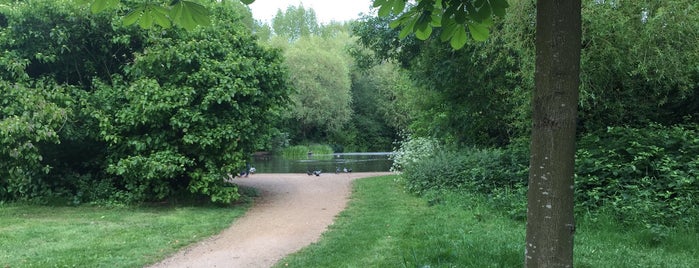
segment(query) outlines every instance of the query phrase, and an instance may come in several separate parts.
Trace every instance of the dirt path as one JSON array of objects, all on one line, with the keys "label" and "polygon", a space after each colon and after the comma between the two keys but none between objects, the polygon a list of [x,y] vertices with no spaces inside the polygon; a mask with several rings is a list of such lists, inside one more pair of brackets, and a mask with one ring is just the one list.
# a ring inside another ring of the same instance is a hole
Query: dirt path
[{"label": "dirt path", "polygon": [[221,233],[185,249],[151,267],[269,267],[285,256],[298,250],[318,240],[320,236],[333,221],[336,215],[345,208],[350,194],[352,180],[366,177],[386,175],[391,173],[351,173],[347,174],[323,174],[319,177],[302,174],[256,174],[246,178],[234,179],[241,186],[253,187],[261,191],[261,196],[246,214]]}]

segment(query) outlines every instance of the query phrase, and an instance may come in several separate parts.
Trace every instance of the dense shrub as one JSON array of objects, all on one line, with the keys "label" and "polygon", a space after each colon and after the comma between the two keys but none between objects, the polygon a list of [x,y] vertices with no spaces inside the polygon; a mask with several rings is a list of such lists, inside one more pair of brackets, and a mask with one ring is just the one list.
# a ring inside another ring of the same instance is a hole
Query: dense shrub
[{"label": "dense shrub", "polygon": [[423,160],[432,158],[439,150],[440,146],[436,140],[434,139],[422,137],[414,137],[409,135],[405,135],[402,141],[396,143],[397,148],[395,148],[392,156],[393,164],[390,171],[399,172],[412,165],[420,165]]},{"label": "dense shrub", "polygon": [[0,81],[0,141],[0,200],[15,199],[19,198],[26,199],[45,195],[50,182],[46,180],[46,175],[53,168],[44,161],[43,150],[46,144],[55,144],[60,142],[58,133],[69,118],[71,110],[65,107],[65,103],[70,99],[65,91],[53,84],[38,83],[31,85]]},{"label": "dense shrub", "polygon": [[611,127],[603,131],[588,134],[581,138],[578,144],[576,182],[576,202],[580,208],[589,209],[603,208],[610,211],[627,222],[667,223],[681,219],[688,220],[692,217],[698,215],[699,197],[699,132],[695,126],[677,126],[667,127],[654,124],[644,128]]},{"label": "dense shrub", "polygon": [[506,188],[510,189],[522,187],[526,182],[527,174],[526,161],[522,161],[523,156],[504,149],[471,149],[462,151],[441,151],[418,162],[405,166],[402,175],[409,191],[419,194],[429,190],[467,190],[490,194],[496,190]]},{"label": "dense shrub", "polygon": [[0,5],[0,47],[4,52],[0,57],[0,113],[0,201],[62,196],[76,203],[103,199],[120,202],[135,202],[166,199],[180,194],[205,195],[215,202],[226,203],[239,197],[235,187],[225,182],[226,176],[241,169],[249,153],[268,143],[272,119],[288,101],[289,90],[280,52],[259,46],[248,28],[249,10],[239,2],[210,3],[211,25],[188,31],[176,29],[146,31],[133,27],[123,27],[120,19],[114,11],[91,15],[87,7],[69,1],[39,0]]}]

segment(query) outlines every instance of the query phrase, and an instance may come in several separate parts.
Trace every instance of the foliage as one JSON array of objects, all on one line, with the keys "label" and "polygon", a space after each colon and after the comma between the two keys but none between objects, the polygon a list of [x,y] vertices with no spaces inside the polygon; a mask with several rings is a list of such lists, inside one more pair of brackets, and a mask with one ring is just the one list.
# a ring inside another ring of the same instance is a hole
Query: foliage
[{"label": "foliage", "polygon": [[353,115],[350,122],[356,133],[353,143],[357,151],[390,151],[393,141],[397,140],[399,131],[407,128],[408,120],[408,111],[402,107],[398,100],[402,95],[413,83],[393,64],[385,63],[373,67],[365,71],[359,70],[352,71],[352,107]]},{"label": "foliage", "polygon": [[103,13],[92,15],[68,2],[56,1],[36,1],[29,4],[3,6],[2,13],[6,20],[0,44],[7,51],[0,60],[2,79],[3,88],[2,141],[9,147],[3,147],[1,163],[15,177],[0,181],[2,200],[30,198],[38,191],[71,197],[77,203],[103,198],[106,192],[111,192],[110,201],[133,202],[170,198],[184,192],[207,195],[212,201],[226,203],[237,198],[236,188],[226,184],[223,179],[243,165],[249,153],[268,144],[272,136],[270,126],[288,100],[289,90],[286,85],[286,74],[277,51],[260,47],[249,33],[249,11],[238,3],[215,3],[207,8],[212,14],[211,26],[189,31],[148,32],[134,28],[122,28],[113,14]]},{"label": "foliage", "polygon": [[[696,115],[699,111],[699,71],[696,64],[699,60],[699,31],[699,2],[688,0],[678,0],[650,2],[627,0],[623,1],[586,1],[583,10],[583,44],[580,124],[587,130],[596,131],[611,126],[629,126],[642,128],[651,122],[657,122],[667,125],[682,123],[687,115]],[[691,122],[696,122],[695,116]]]},{"label": "foliage", "polygon": [[429,191],[435,191],[454,189],[467,190],[491,195],[497,189],[513,189],[522,188],[526,183],[526,176],[528,169],[526,165],[526,155],[518,155],[502,149],[471,149],[462,151],[441,151],[412,165],[406,166],[403,175],[407,190],[414,193],[423,194]]},{"label": "foliage", "polygon": [[351,105],[352,101],[350,91],[351,87],[350,66],[350,59],[342,49],[350,37],[346,34],[331,39],[327,39],[317,36],[304,37],[295,42],[285,51],[286,65],[289,70],[291,86],[298,91],[292,97],[293,105],[289,112],[289,127],[297,133],[297,142],[308,140],[327,140],[334,134],[342,132],[352,115]]},{"label": "foliage", "polygon": [[400,142],[397,142],[397,148],[395,148],[392,156],[393,160],[393,164],[390,171],[401,172],[410,167],[411,166],[418,165],[425,160],[434,157],[442,147],[435,139],[420,137],[416,137],[406,134]]},{"label": "foliage", "polygon": [[49,182],[43,179],[53,168],[44,161],[43,144],[60,144],[59,133],[70,117],[71,109],[65,105],[70,103],[69,95],[60,87],[52,83],[44,83],[40,82],[30,85],[19,82],[14,84],[6,81],[0,81],[0,97],[2,105],[0,109],[0,200],[14,199],[18,197],[27,198],[35,197],[45,194],[45,189]]},{"label": "foliage", "polygon": [[[122,19],[124,27],[136,24],[142,28],[147,29],[153,28],[156,25],[163,28],[170,28],[173,24],[191,30],[198,26],[208,26],[211,19],[209,9],[201,4],[196,2],[184,0],[171,1],[166,5],[156,3],[147,1],[111,0],[77,0],[77,2],[83,5],[89,5],[92,12],[97,13],[112,9],[120,9],[125,7],[121,4],[124,2],[129,11]],[[241,1],[251,3],[251,1]]]},{"label": "foliage", "polygon": [[444,42],[449,41],[452,48],[459,49],[465,45],[469,35],[476,41],[486,41],[490,33],[489,28],[492,24],[492,16],[505,17],[505,10],[509,6],[506,0],[477,1],[473,0],[431,1],[417,1],[417,4],[410,5],[405,12],[407,0],[374,0],[374,7],[379,7],[378,15],[384,17],[392,14],[401,14],[391,24],[392,29],[402,25],[400,35],[401,39],[414,32],[418,39],[425,40],[429,38],[433,32],[433,28],[443,27],[439,39]]},{"label": "foliage", "polygon": [[255,42],[241,26],[224,19],[237,15],[232,5],[216,4],[214,27],[152,39],[153,45],[128,68],[127,82],[116,79],[97,88],[96,99],[94,117],[99,120],[103,138],[112,153],[108,158],[108,173],[124,178],[124,187],[137,194],[147,189],[143,196],[153,196],[158,199],[166,197],[184,183],[189,191],[210,196],[212,201],[225,203],[238,198],[234,188],[225,186],[223,178],[238,171],[249,153],[259,146],[258,133],[266,133],[271,111],[285,103],[286,90],[283,71],[278,55],[262,48],[249,45]]},{"label": "foliage", "polygon": [[[398,31],[389,29],[386,25],[388,21],[384,19],[365,18],[352,27],[361,44],[375,52],[375,56],[383,60],[397,61],[408,73],[417,86],[406,93],[403,104],[413,120],[409,130],[418,135],[436,137],[448,143],[470,145],[501,146],[507,144],[513,136],[521,135],[525,132],[518,128],[521,120],[526,118],[527,113],[519,114],[527,96],[524,92],[527,88],[521,86],[521,78],[517,69],[519,65],[517,53],[506,45],[509,36],[503,33],[495,33],[487,42],[470,44],[455,52],[436,40],[418,43],[412,38],[400,39]],[[497,22],[498,27],[502,27],[502,22]]]},{"label": "foliage", "polygon": [[302,3],[299,7],[291,5],[283,12],[279,9],[272,21],[272,28],[277,36],[283,37],[291,42],[295,41],[303,37],[308,37],[312,35],[318,35],[320,32],[320,27],[317,20],[315,12],[312,8],[305,9]]},{"label": "foliage", "polygon": [[611,127],[606,130],[588,134],[581,138],[577,155],[576,192],[578,206],[583,209],[603,208],[626,222],[654,224],[670,224],[694,221],[699,215],[697,197],[699,190],[699,130],[694,126],[677,126],[667,127],[654,124],[643,128]]}]

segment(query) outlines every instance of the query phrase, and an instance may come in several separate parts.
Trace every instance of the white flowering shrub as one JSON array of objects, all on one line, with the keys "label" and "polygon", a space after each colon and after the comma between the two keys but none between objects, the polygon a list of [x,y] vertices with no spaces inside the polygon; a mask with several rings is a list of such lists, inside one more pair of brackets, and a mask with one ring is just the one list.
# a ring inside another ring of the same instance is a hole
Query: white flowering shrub
[{"label": "white flowering shrub", "polygon": [[396,142],[397,147],[395,149],[394,147],[393,162],[391,169],[392,172],[399,172],[403,171],[405,167],[433,156],[438,152],[440,146],[437,140],[432,138],[418,137],[413,137],[407,134],[401,142]]}]

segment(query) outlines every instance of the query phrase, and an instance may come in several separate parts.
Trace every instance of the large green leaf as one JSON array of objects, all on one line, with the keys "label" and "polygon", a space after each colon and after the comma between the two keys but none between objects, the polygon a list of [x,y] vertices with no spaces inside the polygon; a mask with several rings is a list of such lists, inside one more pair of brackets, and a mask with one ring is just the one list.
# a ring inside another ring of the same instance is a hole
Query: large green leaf
[{"label": "large green leaf", "polygon": [[510,6],[509,5],[506,0],[490,0],[490,4],[493,12],[495,15],[500,17],[504,17],[506,13],[506,8]]},{"label": "large green leaf", "polygon": [[421,40],[425,40],[429,38],[433,30],[433,27],[428,25],[424,28],[418,29],[415,33],[417,38]]},{"label": "large green leaf", "polygon": [[120,1],[121,0],[96,0],[92,3],[91,8],[91,12],[93,13],[97,13],[105,10],[111,8],[113,8],[119,5]]},{"label": "large green leaf", "polygon": [[256,0],[241,0],[241,2],[247,5],[251,4]]},{"label": "large green leaf", "polygon": [[466,44],[468,37],[464,26],[458,23],[455,27],[454,33],[452,37],[451,36],[450,45],[451,45],[453,49],[460,49]]},{"label": "large green leaf", "polygon": [[384,17],[388,16],[391,12],[392,10],[392,6],[387,4],[383,5],[379,8],[378,14],[380,17]]},{"label": "large green leaf", "polygon": [[171,27],[171,22],[168,16],[168,9],[158,5],[148,4],[143,4],[132,11],[126,15],[123,19],[123,25],[128,26],[137,23],[142,28],[147,29],[151,28],[155,24],[156,24],[164,28],[168,28]]},{"label": "large green leaf", "polygon": [[453,20],[449,19],[446,19],[442,24],[442,31],[440,35],[440,40],[443,42],[449,41],[454,35],[457,29],[457,25],[456,24]]},{"label": "large green leaf", "polygon": [[179,1],[172,5],[170,12],[170,16],[174,22],[176,24],[181,26],[187,30],[192,30],[198,25],[209,25],[209,13],[206,7],[194,2],[188,1]]},{"label": "large green leaf", "polygon": [[387,0],[374,0],[373,3],[373,7],[379,7],[384,5],[389,1]]},{"label": "large green leaf", "polygon": [[405,8],[406,4],[406,1],[402,0],[396,0],[398,1],[394,1],[393,5],[393,9],[396,14],[398,14],[402,12]]},{"label": "large green leaf", "polygon": [[489,29],[484,24],[478,23],[468,23],[468,27],[470,32],[473,39],[477,41],[486,41],[489,35]]},{"label": "large green leaf", "polygon": [[129,26],[133,24],[139,20],[142,17],[143,13],[143,7],[138,7],[130,12],[124,17],[122,21],[125,26]]}]

